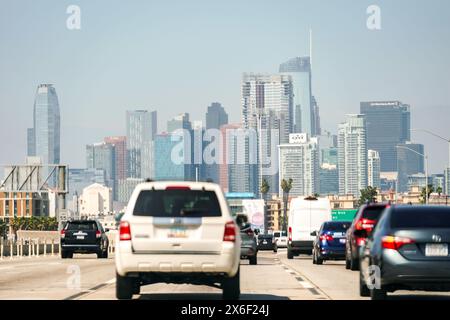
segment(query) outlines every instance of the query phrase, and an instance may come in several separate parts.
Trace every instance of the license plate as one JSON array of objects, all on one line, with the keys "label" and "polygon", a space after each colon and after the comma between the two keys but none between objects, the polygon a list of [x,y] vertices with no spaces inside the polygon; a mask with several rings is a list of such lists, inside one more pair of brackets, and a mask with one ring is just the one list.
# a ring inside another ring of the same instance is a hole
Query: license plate
[{"label": "license plate", "polygon": [[86,238],[83,236],[77,236],[76,239],[79,240],[83,240]]},{"label": "license plate", "polygon": [[340,239],[340,243],[343,244],[347,243],[346,242],[346,240],[347,239],[344,238]]},{"label": "license plate", "polygon": [[168,233],[167,237],[170,238],[187,238],[187,232],[186,228],[182,227],[178,227],[176,228],[171,228]]},{"label": "license plate", "polygon": [[448,245],[446,244],[426,244],[425,253],[426,256],[436,256],[440,257],[444,256],[448,256]]},{"label": "license plate", "polygon": [[338,233],[333,233],[333,237],[338,238],[338,237],[342,237],[344,234],[341,232],[336,232]]},{"label": "license plate", "polygon": [[263,244],[267,244],[267,241],[263,241]]}]

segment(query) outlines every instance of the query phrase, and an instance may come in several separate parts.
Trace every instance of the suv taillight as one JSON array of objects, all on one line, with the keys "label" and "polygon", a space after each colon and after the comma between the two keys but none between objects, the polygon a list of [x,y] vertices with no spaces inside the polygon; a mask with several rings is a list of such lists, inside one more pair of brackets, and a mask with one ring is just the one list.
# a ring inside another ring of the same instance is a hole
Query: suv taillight
[{"label": "suv taillight", "polygon": [[66,238],[65,237],[65,229],[62,229],[60,233],[62,239]]},{"label": "suv taillight", "polygon": [[120,241],[130,241],[131,239],[131,231],[130,227],[129,222],[125,221],[121,221],[120,224],[119,233],[119,237]]},{"label": "suv taillight", "polygon": [[292,241],[292,227],[289,227],[288,230],[288,235],[289,241]]},{"label": "suv taillight", "polygon": [[363,218],[356,223],[355,228],[357,230],[366,230],[370,232],[374,227],[376,223],[376,221]]},{"label": "suv taillight", "polygon": [[382,238],[382,247],[386,249],[390,249],[397,250],[401,248],[401,247],[405,245],[414,243],[414,240],[407,238],[391,236],[386,236]]},{"label": "suv taillight", "polygon": [[236,226],[234,222],[232,221],[229,222],[225,224],[225,229],[224,234],[223,241],[231,242],[235,242],[236,238]]},{"label": "suv taillight", "polygon": [[248,236],[254,236],[254,231],[251,229],[250,229],[246,232]]},{"label": "suv taillight", "polygon": [[96,237],[97,239],[101,238],[101,232],[102,231],[98,230],[96,232]]}]

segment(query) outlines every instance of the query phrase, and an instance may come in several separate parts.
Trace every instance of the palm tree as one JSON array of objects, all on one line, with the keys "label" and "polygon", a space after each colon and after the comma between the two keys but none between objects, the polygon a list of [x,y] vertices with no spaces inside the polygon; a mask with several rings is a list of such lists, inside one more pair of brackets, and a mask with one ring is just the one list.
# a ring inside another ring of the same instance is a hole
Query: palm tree
[{"label": "palm tree", "polygon": [[428,185],[428,195],[427,192],[426,187],[423,187],[421,193],[420,198],[420,202],[423,204],[427,203],[426,198],[430,199],[431,194],[434,193],[434,186],[432,185]]},{"label": "palm tree", "polygon": [[262,182],[260,189],[260,191],[264,200],[266,200],[267,193],[268,193],[270,189],[270,185],[268,183],[266,179],[263,179]]},{"label": "palm tree", "polygon": [[283,212],[283,231],[287,231],[287,206],[289,195],[289,193],[292,188],[293,181],[292,178],[287,179],[289,180],[282,179],[281,183],[281,187],[283,191]]}]

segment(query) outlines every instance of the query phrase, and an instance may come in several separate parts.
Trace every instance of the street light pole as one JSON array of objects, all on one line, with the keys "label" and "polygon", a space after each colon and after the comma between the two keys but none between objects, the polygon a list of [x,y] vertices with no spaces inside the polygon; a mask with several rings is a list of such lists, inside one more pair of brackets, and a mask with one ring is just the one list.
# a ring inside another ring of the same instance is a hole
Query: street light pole
[{"label": "street light pole", "polygon": [[439,135],[433,132],[426,129],[412,129],[409,131],[414,132],[424,132],[434,136],[442,140],[447,142],[448,144],[448,164],[447,168],[450,168],[450,138],[446,138]]},{"label": "street light pole", "polygon": [[398,145],[395,147],[405,149],[415,153],[423,157],[424,157],[425,163],[425,178],[426,182],[425,191],[426,192],[425,197],[425,203],[428,204],[428,194],[429,190],[428,183],[428,157],[425,152],[425,154],[420,153],[413,149],[409,148],[405,146],[400,146]]}]

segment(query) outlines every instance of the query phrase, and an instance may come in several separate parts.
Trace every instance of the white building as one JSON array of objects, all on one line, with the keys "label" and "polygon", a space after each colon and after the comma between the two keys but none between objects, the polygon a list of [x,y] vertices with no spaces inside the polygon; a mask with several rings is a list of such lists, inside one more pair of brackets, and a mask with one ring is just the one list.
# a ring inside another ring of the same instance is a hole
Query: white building
[{"label": "white building", "polygon": [[100,184],[95,183],[83,189],[83,191],[79,199],[79,208],[81,217],[85,216],[89,216],[96,217],[105,215],[112,214],[113,210],[113,206],[112,189],[107,187]]},{"label": "white building", "polygon": [[367,188],[367,158],[368,152],[367,147],[366,124],[364,115],[358,114],[347,115],[347,120],[345,123],[341,123],[338,128],[338,162],[339,184],[339,194],[352,194],[358,198],[360,194],[360,190]]},{"label": "white building", "polygon": [[[319,192],[319,181],[320,167],[318,138],[311,138],[305,133],[289,134],[289,143],[279,145],[279,162],[280,166],[279,177],[279,186],[283,179],[287,180],[291,178],[293,181],[292,188],[289,195],[296,196],[309,196]],[[282,196],[282,190],[280,189],[280,196]]]},{"label": "white building", "polygon": [[[293,132],[292,128],[293,100],[292,78],[290,75],[270,74],[262,74],[244,73],[242,78],[241,89],[242,120],[243,128],[257,131],[258,145],[258,165],[257,172],[258,182],[251,185],[261,186],[263,179],[267,180],[270,187],[268,196],[278,194],[278,170],[277,145],[287,143],[289,139],[289,134]],[[250,154],[249,149],[245,153]]]},{"label": "white building", "polygon": [[368,185],[377,188],[379,191],[381,187],[380,180],[380,157],[378,152],[374,150],[368,150]]}]

